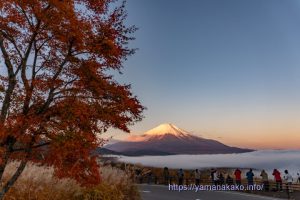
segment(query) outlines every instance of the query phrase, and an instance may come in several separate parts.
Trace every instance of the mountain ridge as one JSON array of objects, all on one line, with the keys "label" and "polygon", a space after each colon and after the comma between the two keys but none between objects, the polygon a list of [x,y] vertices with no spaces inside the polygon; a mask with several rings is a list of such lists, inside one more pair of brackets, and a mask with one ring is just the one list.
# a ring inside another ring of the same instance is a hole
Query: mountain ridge
[{"label": "mountain ridge", "polygon": [[210,139],[207,139],[193,135],[184,130],[183,130],[172,124],[166,123],[167,124],[162,124],[146,132],[140,136],[133,136],[129,137],[126,141],[122,141],[117,143],[105,146],[108,149],[123,154],[136,156],[151,155],[165,155],[188,154],[208,154],[237,153],[241,153],[253,151],[252,149],[246,149],[235,147],[228,146],[218,141]]}]

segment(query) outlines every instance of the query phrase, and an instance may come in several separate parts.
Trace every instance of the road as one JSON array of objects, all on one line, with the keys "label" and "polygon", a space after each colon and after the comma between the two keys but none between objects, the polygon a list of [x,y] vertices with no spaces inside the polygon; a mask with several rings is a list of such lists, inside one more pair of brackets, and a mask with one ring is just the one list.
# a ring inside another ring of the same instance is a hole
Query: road
[{"label": "road", "polygon": [[234,192],[216,191],[201,191],[197,192],[193,191],[184,191],[180,192],[176,191],[169,191],[168,186],[156,185],[152,185],[140,184],[142,185],[138,185],[142,198],[142,200],[279,200],[279,199],[268,197],[266,197],[255,195],[243,193]]}]

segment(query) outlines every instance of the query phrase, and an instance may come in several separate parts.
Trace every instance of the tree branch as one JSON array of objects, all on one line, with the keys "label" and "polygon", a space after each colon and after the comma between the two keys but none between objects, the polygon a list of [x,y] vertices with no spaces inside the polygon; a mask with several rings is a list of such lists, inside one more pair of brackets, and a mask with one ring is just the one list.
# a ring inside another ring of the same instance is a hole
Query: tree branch
[{"label": "tree branch", "polygon": [[27,151],[27,153],[26,157],[22,160],[19,166],[14,174],[5,185],[2,189],[2,191],[0,193],[0,199],[3,199],[4,196],[8,191],[14,184],[17,180],[24,170],[29,160],[29,158],[31,154],[31,148],[27,148],[26,153]]},{"label": "tree branch", "polygon": [[[70,41],[67,54],[61,64],[60,64],[59,68],[52,78],[52,82],[53,82],[58,78],[62,71],[64,67],[67,63],[69,58],[72,54],[73,41]],[[50,89],[47,100],[46,101],[38,112],[37,114],[40,114],[44,112],[50,105],[53,100],[53,99],[55,95],[55,90],[58,88],[54,86],[53,85]]]},{"label": "tree branch", "polygon": [[25,98],[23,108],[23,113],[25,114],[28,112],[29,108],[30,100],[31,102],[32,92],[33,88],[30,87],[29,82],[26,76],[26,73],[27,63],[32,47],[34,44],[36,37],[38,33],[38,30],[42,21],[38,20],[37,24],[29,42],[28,47],[26,51],[23,60],[22,58],[22,62],[21,77],[24,85],[25,91]]},{"label": "tree branch", "polygon": [[22,52],[21,51],[18,47],[16,43],[16,42],[12,36],[7,33],[6,33],[2,30],[1,29],[1,33],[3,37],[12,43],[18,54],[21,59],[23,58]]},{"label": "tree branch", "polygon": [[[50,142],[47,142],[37,145],[31,147],[31,149],[33,149],[45,146],[52,144]],[[24,151],[27,149],[23,148],[19,148],[11,150],[14,152],[20,151]]]},{"label": "tree branch", "polygon": [[4,43],[4,39],[2,33],[0,33],[0,45],[1,51],[3,55],[7,69],[9,81],[7,91],[6,89],[4,100],[2,106],[0,119],[0,123],[4,123],[5,120],[7,116],[10,105],[11,99],[16,83],[16,78],[14,73],[13,66],[10,60],[8,52],[6,50]]}]

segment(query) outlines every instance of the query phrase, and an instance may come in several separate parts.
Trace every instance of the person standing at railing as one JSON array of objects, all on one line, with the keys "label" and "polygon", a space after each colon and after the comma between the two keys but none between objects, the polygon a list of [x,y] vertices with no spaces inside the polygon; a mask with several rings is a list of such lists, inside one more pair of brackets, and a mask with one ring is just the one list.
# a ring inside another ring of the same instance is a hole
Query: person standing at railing
[{"label": "person standing at railing", "polygon": [[212,175],[212,179],[214,180],[212,180],[214,185],[218,185],[219,184],[219,180],[218,171],[217,170],[213,170]]},{"label": "person standing at railing", "polygon": [[137,181],[141,184],[143,182],[142,169],[138,168],[135,170],[135,172]]},{"label": "person standing at railing", "polygon": [[234,173],[236,181],[236,185],[241,185],[241,170],[237,168]]},{"label": "person standing at railing", "polygon": [[254,174],[252,169],[250,167],[250,170],[246,173],[246,177],[248,182],[248,185],[253,185],[254,181],[253,180]]},{"label": "person standing at railing", "polygon": [[183,169],[179,169],[178,174],[177,172],[178,180],[178,185],[183,185],[184,175]]},{"label": "person standing at railing", "polygon": [[150,169],[143,174],[147,176],[147,183],[150,184],[152,183],[153,173],[151,169]]},{"label": "person standing at railing", "polygon": [[163,173],[164,181],[165,186],[166,185],[170,183],[170,176],[169,171],[167,167],[164,167]]},{"label": "person standing at railing", "polygon": [[218,178],[217,175],[217,170],[212,168],[210,172],[212,185],[217,185]]},{"label": "person standing at railing", "polygon": [[194,173],[195,181],[195,185],[200,185],[200,175],[201,175],[199,170],[197,168]]},{"label": "person standing at railing", "polygon": [[265,191],[269,191],[269,184],[268,175],[265,170],[262,170],[261,174],[260,175],[262,178],[263,186]]},{"label": "person standing at railing", "polygon": [[272,175],[274,176],[276,183],[276,191],[282,191],[282,180],[280,172],[276,169],[274,169]]},{"label": "person standing at railing", "polygon": [[297,173],[297,183],[300,183],[300,173]]},{"label": "person standing at railing", "polygon": [[293,179],[291,175],[289,174],[288,170],[285,170],[284,173],[285,173],[284,178],[286,185],[286,189],[288,196],[288,198],[290,198],[290,194],[292,191],[292,186],[291,188],[293,180]]},{"label": "person standing at railing", "polygon": [[219,172],[218,174],[219,184],[222,185],[225,183],[224,177],[222,172]]}]

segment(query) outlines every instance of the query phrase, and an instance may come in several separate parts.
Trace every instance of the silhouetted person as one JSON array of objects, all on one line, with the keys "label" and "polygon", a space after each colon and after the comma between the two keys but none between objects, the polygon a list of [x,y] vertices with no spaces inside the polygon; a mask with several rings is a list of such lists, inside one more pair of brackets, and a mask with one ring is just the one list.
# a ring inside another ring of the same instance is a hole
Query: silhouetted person
[{"label": "silhouetted person", "polygon": [[222,185],[223,185],[225,181],[224,182],[224,177],[222,173],[221,172],[218,174],[219,184]]},{"label": "silhouetted person", "polygon": [[152,170],[150,169],[147,175],[148,179],[148,181],[147,181],[149,185],[152,181]]},{"label": "silhouetted person", "polygon": [[139,183],[142,183],[143,181],[142,170],[140,169],[136,169],[135,171],[137,179],[138,179]]},{"label": "silhouetted person", "polygon": [[178,174],[178,185],[183,185],[184,175],[183,169],[179,169],[177,176]]},{"label": "silhouetted person", "polygon": [[286,184],[286,188],[288,196],[288,198],[290,198],[291,188],[293,180],[292,176],[289,174],[288,170],[285,170],[284,173],[285,173],[284,178]]},{"label": "silhouetted person", "polygon": [[280,172],[276,169],[274,169],[272,175],[274,176],[276,183],[276,191],[282,191],[282,180]]},{"label": "silhouetted person", "polygon": [[217,170],[216,170],[212,168],[211,171],[211,176],[212,184],[217,185],[218,183],[218,177]]},{"label": "silhouetted person", "polygon": [[169,171],[167,167],[164,167],[163,174],[164,180],[164,184],[166,184],[166,185],[170,183],[170,176]]},{"label": "silhouetted person", "polygon": [[300,173],[297,173],[297,183],[300,183]]},{"label": "silhouetted person", "polygon": [[237,168],[234,173],[236,182],[237,185],[241,185],[241,170]]},{"label": "silhouetted person", "polygon": [[197,168],[194,173],[195,181],[195,185],[200,185],[200,175],[201,175],[199,170]]},{"label": "silhouetted person", "polygon": [[246,174],[247,182],[248,180],[248,185],[253,185],[254,182],[253,181],[254,174],[252,169],[250,169]]},{"label": "silhouetted person", "polygon": [[262,178],[262,180],[264,188],[265,191],[269,191],[269,182],[268,175],[265,170],[262,170],[261,174],[260,175]]}]

